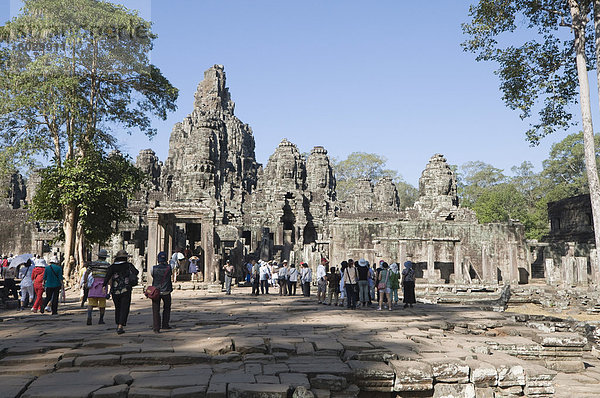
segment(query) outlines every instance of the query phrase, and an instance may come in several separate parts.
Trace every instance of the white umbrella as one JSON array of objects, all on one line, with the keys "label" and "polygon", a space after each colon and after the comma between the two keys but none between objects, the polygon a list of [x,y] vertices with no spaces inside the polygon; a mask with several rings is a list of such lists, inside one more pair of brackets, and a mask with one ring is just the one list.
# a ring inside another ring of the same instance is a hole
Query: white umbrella
[{"label": "white umbrella", "polygon": [[10,268],[17,267],[22,264],[26,263],[27,261],[36,256],[33,254],[23,254],[18,256],[17,256],[10,260],[9,266]]}]

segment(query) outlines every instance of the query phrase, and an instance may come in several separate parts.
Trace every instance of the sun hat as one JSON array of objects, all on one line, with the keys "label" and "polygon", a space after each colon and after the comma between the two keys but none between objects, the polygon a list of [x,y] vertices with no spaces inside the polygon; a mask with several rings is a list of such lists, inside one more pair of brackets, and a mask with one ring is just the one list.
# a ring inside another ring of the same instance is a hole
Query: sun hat
[{"label": "sun hat", "polygon": [[411,267],[412,267],[412,262],[410,261],[406,261],[404,264],[404,266],[408,268]]},{"label": "sun hat", "polygon": [[108,253],[107,250],[103,249],[100,249],[97,255],[99,259],[100,258],[106,258],[108,257]]},{"label": "sun hat", "polygon": [[50,264],[60,264],[60,262],[57,256],[52,256],[49,261]]},{"label": "sun hat", "polygon": [[360,258],[358,262],[359,266],[364,267],[369,265],[368,261],[363,258]]},{"label": "sun hat", "polygon": [[115,261],[117,259],[126,259],[130,256],[129,255],[125,250],[120,250],[116,253],[115,257]]}]

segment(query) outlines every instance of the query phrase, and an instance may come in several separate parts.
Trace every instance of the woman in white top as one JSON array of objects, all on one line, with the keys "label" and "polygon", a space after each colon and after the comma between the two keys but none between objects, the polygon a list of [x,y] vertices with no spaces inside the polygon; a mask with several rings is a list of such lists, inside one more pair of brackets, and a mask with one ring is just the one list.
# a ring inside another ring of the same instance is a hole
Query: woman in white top
[{"label": "woman in white top", "polygon": [[261,294],[268,294],[269,292],[269,281],[271,278],[271,273],[268,265],[266,262],[262,262],[259,271],[260,278]]}]

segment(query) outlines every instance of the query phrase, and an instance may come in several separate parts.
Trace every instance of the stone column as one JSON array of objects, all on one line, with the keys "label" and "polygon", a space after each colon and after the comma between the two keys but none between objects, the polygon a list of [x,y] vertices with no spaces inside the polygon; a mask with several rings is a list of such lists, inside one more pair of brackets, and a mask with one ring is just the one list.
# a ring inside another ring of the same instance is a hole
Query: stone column
[{"label": "stone column", "polygon": [[152,283],[151,269],[150,265],[157,256],[162,243],[159,239],[159,226],[158,221],[159,217],[157,213],[150,209],[147,214],[148,224],[148,238],[146,254],[147,274],[147,278],[148,284]]},{"label": "stone column", "polygon": [[588,284],[587,265],[587,257],[576,257],[575,259],[577,275],[577,285],[582,286],[587,286]]},{"label": "stone column", "polygon": [[563,283],[565,287],[571,287],[574,283],[574,257],[566,255],[562,257],[562,265]]},{"label": "stone column", "polygon": [[511,284],[517,285],[519,281],[518,258],[518,253],[517,242],[511,241],[509,244],[509,276]]},{"label": "stone column", "polygon": [[218,273],[217,264],[215,264],[214,251],[214,226],[212,222],[207,219],[203,219],[202,224],[202,245],[204,249],[205,267],[206,273],[205,277],[205,281],[211,283],[216,281],[218,277]]},{"label": "stone column", "polygon": [[454,242],[454,272],[455,282],[460,284],[464,283],[463,268],[462,259],[461,246],[461,242]]},{"label": "stone column", "polygon": [[595,249],[591,249],[590,252],[591,275],[591,279],[593,284],[598,285],[600,285],[600,270],[599,268],[600,264],[598,263],[597,250]]},{"label": "stone column", "polygon": [[403,263],[407,261],[407,242],[405,241],[400,241],[399,245],[399,249],[398,260],[400,263],[398,264],[399,268],[399,270],[402,270]]},{"label": "stone column", "polygon": [[483,244],[481,249],[482,253],[481,255],[482,259],[481,261],[482,267],[482,274],[481,276],[482,280],[481,282],[489,283],[493,283],[492,278],[492,274],[491,267],[489,259],[487,245]]},{"label": "stone column", "polygon": [[433,281],[435,274],[435,255],[434,244],[433,240],[431,240],[427,242],[427,271],[425,277],[429,282],[433,282]]},{"label": "stone column", "polygon": [[553,285],[556,283],[555,272],[554,261],[552,258],[549,258],[545,259],[545,275],[546,283],[549,285]]}]

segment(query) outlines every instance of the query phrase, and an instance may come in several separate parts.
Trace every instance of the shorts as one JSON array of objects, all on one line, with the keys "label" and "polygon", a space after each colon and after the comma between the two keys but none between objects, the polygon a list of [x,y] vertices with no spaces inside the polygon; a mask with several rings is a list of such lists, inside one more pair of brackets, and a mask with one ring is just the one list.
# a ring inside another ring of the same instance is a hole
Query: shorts
[{"label": "shorts", "polygon": [[100,308],[105,308],[106,306],[106,298],[98,298],[88,297],[88,305],[92,306],[96,306]]}]

